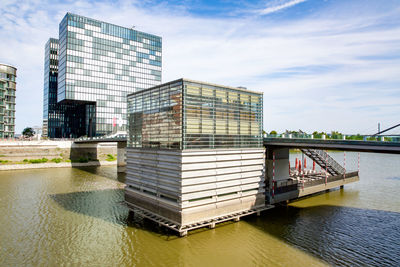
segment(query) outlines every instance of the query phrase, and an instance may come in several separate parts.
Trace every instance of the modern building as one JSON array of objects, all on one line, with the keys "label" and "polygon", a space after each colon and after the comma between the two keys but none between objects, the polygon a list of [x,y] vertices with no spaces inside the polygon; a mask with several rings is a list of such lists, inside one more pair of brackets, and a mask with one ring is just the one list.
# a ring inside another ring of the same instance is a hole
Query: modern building
[{"label": "modern building", "polygon": [[0,63],[0,138],[13,138],[15,134],[15,109],[16,87],[16,73],[17,69],[10,65]]},{"label": "modern building", "polygon": [[150,214],[149,218],[158,218],[159,222],[184,234],[195,225],[212,224],[230,216],[240,216],[265,209],[264,155],[262,127],[263,117],[263,94],[239,88],[223,86],[183,79],[174,81],[130,94],[128,100],[129,125],[127,155],[127,173],[125,195],[126,202],[133,209],[137,209]]},{"label": "modern building", "polygon": [[58,52],[59,44],[58,39],[50,38],[45,46],[44,82],[43,109],[43,136],[50,137],[50,138],[73,137],[81,136],[86,134],[85,127],[85,120],[81,116],[84,106],[79,103],[57,103],[58,65]]},{"label": "modern building", "polygon": [[[118,131],[126,131],[127,118],[126,111],[127,94],[153,86],[161,83],[162,42],[160,37],[142,32],[73,14],[67,13],[61,22],[59,28],[59,42],[57,47],[55,39],[50,39],[46,45],[44,103],[44,134],[52,137],[71,137],[103,135]],[[57,87],[54,96],[54,80],[56,80]],[[57,68],[58,73],[50,74]],[[58,64],[52,67],[50,63]]]}]

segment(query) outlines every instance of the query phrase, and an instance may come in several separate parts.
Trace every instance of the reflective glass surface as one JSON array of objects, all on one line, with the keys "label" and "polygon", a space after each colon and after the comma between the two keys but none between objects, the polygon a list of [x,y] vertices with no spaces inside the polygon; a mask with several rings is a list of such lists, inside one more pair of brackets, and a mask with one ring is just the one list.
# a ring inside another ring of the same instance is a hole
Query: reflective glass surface
[{"label": "reflective glass surface", "polygon": [[259,93],[246,90],[208,84],[181,79],[173,82],[158,86],[129,95],[128,100],[129,125],[129,134],[128,147],[152,147],[176,149],[228,148],[255,147],[262,147],[262,111],[263,95]]},{"label": "reflective glass surface", "polygon": [[59,53],[59,65],[57,102],[66,102],[77,101],[95,105],[95,135],[103,135],[119,130],[126,130],[127,119],[126,112],[126,95],[130,93],[160,84],[161,80],[161,38],[157,36],[122,27],[73,14],[67,13],[59,26],[59,38],[60,42]]},{"label": "reflective glass surface", "polygon": [[168,84],[163,86],[159,86],[148,90],[144,90],[128,97],[129,129],[129,135],[128,146],[133,147],[150,147],[176,149],[181,149],[182,145],[182,81]]},{"label": "reflective glass surface", "polygon": [[50,38],[45,47],[44,83],[43,112],[43,136],[51,138],[73,138],[85,135],[91,135],[95,130],[95,103],[69,102],[58,103],[57,100],[58,63],[58,54],[59,44],[58,39]]}]

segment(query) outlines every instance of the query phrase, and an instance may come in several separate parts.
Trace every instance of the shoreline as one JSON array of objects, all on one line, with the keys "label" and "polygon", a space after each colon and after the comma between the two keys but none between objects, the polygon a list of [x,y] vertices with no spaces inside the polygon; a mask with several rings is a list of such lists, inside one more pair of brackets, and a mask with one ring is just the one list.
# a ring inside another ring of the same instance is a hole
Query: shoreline
[{"label": "shoreline", "polygon": [[35,169],[56,168],[67,168],[78,167],[99,166],[110,166],[117,165],[117,161],[91,161],[83,163],[75,162],[64,162],[56,163],[52,162],[40,163],[20,164],[16,164],[0,165],[0,171],[18,170]]}]

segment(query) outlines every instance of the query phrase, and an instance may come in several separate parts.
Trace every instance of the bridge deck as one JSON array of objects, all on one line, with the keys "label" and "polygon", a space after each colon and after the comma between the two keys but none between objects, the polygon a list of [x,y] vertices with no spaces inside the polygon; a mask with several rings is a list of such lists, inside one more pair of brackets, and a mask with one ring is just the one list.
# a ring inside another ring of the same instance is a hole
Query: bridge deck
[{"label": "bridge deck", "polygon": [[400,142],[370,141],[346,140],[335,140],[313,139],[291,138],[280,138],[268,137],[264,139],[264,146],[269,147],[278,147],[301,148],[308,148],[319,149],[334,150],[351,151],[366,152],[381,153],[400,154]]},{"label": "bridge deck", "polygon": [[[263,142],[265,147],[277,147],[302,148],[322,149],[331,150],[353,151],[364,152],[383,153],[400,154],[400,142],[374,141],[345,140],[334,140],[298,138],[266,137]],[[88,143],[111,142],[127,142],[126,136],[119,136],[117,137],[98,137],[77,139],[73,141],[76,143]]]}]

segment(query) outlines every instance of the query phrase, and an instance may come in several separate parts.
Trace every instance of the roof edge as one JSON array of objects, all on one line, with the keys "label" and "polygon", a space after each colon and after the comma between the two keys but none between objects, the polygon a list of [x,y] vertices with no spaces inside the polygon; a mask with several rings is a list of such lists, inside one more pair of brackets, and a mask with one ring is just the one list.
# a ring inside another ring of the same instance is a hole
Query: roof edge
[{"label": "roof edge", "polygon": [[228,86],[217,84],[188,79],[186,78],[181,78],[174,80],[164,83],[145,89],[132,93],[128,94],[127,97],[128,97],[135,94],[151,90],[155,88],[168,85],[173,83],[180,82],[191,82],[201,84],[218,87],[231,89],[233,90],[251,93],[262,95],[263,95],[263,92],[254,91],[240,88],[236,87]]}]

